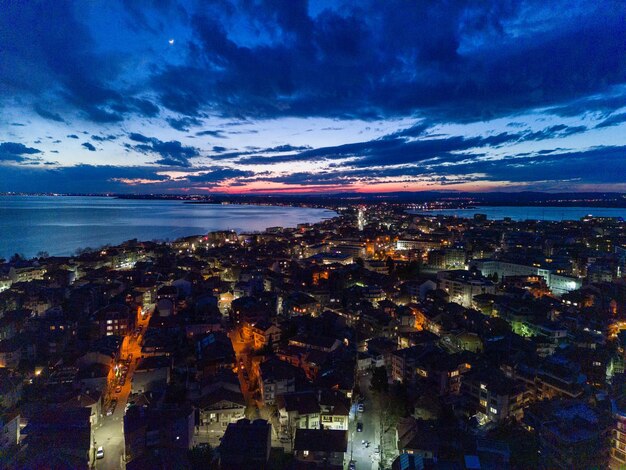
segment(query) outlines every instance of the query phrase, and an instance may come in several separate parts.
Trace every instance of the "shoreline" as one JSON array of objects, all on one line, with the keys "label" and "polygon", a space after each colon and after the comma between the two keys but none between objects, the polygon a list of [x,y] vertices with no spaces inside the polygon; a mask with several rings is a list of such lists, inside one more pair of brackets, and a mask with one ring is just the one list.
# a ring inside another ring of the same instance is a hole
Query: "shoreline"
[{"label": "shoreline", "polygon": [[0,223],[6,235],[1,239],[0,258],[9,258],[15,253],[23,254],[25,258],[34,258],[41,252],[47,252],[55,256],[73,256],[80,250],[89,249],[93,251],[106,246],[116,246],[129,240],[170,242],[183,238],[218,231],[233,231],[239,235],[245,233],[258,234],[279,226],[289,230],[295,230],[299,224],[313,224],[334,219],[341,214],[332,208],[324,207],[274,205],[265,209],[256,204],[220,204],[203,206],[183,205],[181,201],[161,204],[148,200],[137,203],[109,200],[92,201],[79,197],[69,203],[55,202],[54,198],[39,198],[30,201],[24,198],[17,198],[12,201],[5,200],[0,209],[3,216]]}]

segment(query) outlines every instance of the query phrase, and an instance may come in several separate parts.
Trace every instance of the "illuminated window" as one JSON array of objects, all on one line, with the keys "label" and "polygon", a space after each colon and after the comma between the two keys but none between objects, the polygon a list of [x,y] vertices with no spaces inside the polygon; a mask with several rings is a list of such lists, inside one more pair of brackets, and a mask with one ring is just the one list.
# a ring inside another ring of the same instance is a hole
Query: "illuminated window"
[{"label": "illuminated window", "polygon": [[309,454],[309,451],[308,450],[304,450],[303,453],[303,454],[306,458]]},{"label": "illuminated window", "polygon": [[494,414],[497,414],[497,409],[493,407],[490,407],[490,412]]},{"label": "illuminated window", "polygon": [[486,385],[484,384],[480,384],[481,391],[482,390],[486,390]]},{"label": "illuminated window", "polygon": [[487,400],[481,399],[480,401],[480,405],[485,408],[487,407]]}]

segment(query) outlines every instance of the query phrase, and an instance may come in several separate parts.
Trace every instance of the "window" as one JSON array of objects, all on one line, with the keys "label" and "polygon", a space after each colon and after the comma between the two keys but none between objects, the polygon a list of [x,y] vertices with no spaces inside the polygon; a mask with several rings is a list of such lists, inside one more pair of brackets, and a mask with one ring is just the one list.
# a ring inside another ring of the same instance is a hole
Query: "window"
[{"label": "window", "polygon": [[490,407],[490,412],[494,414],[497,414],[497,409],[493,407]]},{"label": "window", "polygon": [[303,453],[303,454],[306,458],[309,454],[309,451],[308,450],[304,450]]},{"label": "window", "polygon": [[480,386],[481,390],[485,390],[487,389],[486,385],[481,383]]},{"label": "window", "polygon": [[483,399],[480,400],[480,405],[485,408],[487,407],[487,401]]}]

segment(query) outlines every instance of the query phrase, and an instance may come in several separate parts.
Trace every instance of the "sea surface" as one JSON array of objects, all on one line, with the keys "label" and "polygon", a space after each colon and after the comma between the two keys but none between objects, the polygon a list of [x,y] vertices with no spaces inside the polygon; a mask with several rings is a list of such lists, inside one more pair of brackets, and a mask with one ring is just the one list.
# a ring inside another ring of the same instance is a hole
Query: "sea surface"
[{"label": "sea surface", "polygon": [[488,219],[499,220],[509,217],[514,221],[533,220],[558,221],[569,220],[580,220],[583,216],[592,215],[598,217],[621,217],[626,219],[626,208],[575,207],[531,206],[481,206],[470,209],[450,209],[429,211],[419,210],[411,210],[410,213],[417,214],[426,214],[454,216],[466,218],[472,218],[476,213],[486,214]]},{"label": "sea surface", "polygon": [[172,240],[182,237],[218,230],[234,230],[238,232],[262,231],[272,226],[293,227],[300,223],[313,223],[335,216],[334,212],[323,209],[277,206],[190,204],[182,201],[117,199],[104,197],[0,196],[0,257],[8,258],[16,252],[31,258],[43,250],[52,256],[72,255],[80,248],[98,248],[107,244],[114,245],[133,238],[141,240]]}]

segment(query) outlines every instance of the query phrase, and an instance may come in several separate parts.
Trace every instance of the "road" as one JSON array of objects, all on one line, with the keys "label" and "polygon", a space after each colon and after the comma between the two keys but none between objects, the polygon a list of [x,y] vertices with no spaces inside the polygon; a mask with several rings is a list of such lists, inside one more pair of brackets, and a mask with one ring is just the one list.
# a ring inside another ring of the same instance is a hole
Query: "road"
[{"label": "road", "polygon": [[[359,372],[359,386],[364,403],[364,410],[362,413],[357,411],[356,406],[351,410],[351,416],[355,418],[351,420],[349,431],[349,440],[348,453],[352,455],[351,459],[356,461],[356,470],[378,470],[379,466],[379,461],[375,449],[379,446],[380,438],[380,423],[376,400],[373,399],[369,388],[371,377],[371,373],[363,374]],[[356,430],[357,423],[363,423],[363,432],[357,432]],[[361,441],[365,441],[371,443],[367,448]]]},{"label": "road", "polygon": [[[137,363],[136,359],[141,356],[140,337],[134,337],[130,334],[125,336],[122,348],[122,361],[126,359],[131,353],[133,358],[128,371],[124,386],[119,394],[115,393],[115,389],[118,383],[113,370],[110,374],[108,388],[111,392],[110,396],[106,396],[100,425],[94,429],[95,450],[102,445],[104,451],[104,458],[95,461],[95,468],[99,470],[115,470],[124,468],[123,458],[125,451],[123,421],[126,406],[131,390],[132,376],[135,370]],[[141,329],[141,335],[143,335],[149,321],[150,313],[143,318],[138,319],[137,327]],[[111,399],[117,399],[118,403],[112,416],[105,416]]]}]

